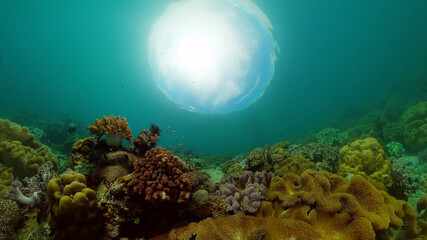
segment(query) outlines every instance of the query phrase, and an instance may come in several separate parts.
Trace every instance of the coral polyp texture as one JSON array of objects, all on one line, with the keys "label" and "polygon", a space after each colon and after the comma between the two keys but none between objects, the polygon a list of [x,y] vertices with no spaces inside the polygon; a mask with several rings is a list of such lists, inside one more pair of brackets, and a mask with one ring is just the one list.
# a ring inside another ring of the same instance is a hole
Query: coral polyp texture
[{"label": "coral polyp texture", "polygon": [[[280,209],[278,218],[301,220],[307,223],[325,239],[375,239],[376,233],[380,231],[386,231],[391,228],[396,229],[405,229],[408,236],[418,236],[420,232],[416,225],[416,213],[407,202],[395,199],[385,192],[377,189],[369,182],[360,176],[356,176],[350,181],[334,174],[307,170],[299,176],[292,174],[287,174],[282,177],[275,177],[270,185],[269,192],[269,200],[273,203],[264,207],[275,207]],[[265,213],[273,213],[275,209],[259,209]]]},{"label": "coral polyp texture", "polygon": [[13,174],[21,178],[32,176],[36,174],[40,165],[47,161],[51,161],[56,164],[57,160],[56,156],[52,154],[48,147],[34,140],[34,135],[28,132],[28,129],[20,126],[7,120],[0,119],[0,163],[7,167],[13,167]]},{"label": "coral polyp texture", "polygon": [[344,176],[348,174],[360,175],[366,178],[379,188],[384,189],[391,186],[392,182],[391,175],[391,163],[386,157],[386,155],[380,143],[374,138],[370,137],[362,140],[357,140],[348,145],[342,147],[339,153],[339,163],[338,174]]},{"label": "coral polyp texture", "polygon": [[88,126],[88,128],[92,134],[97,135],[99,140],[105,134],[107,137],[106,141],[107,145],[113,146],[117,147],[121,145],[122,139],[125,139],[131,142],[132,138],[132,134],[131,130],[128,126],[128,122],[127,122],[125,117],[121,118],[118,116],[111,116],[109,117],[104,116],[102,119],[96,119],[93,125]]},{"label": "coral polyp texture", "polygon": [[210,186],[210,191],[213,199],[223,197],[227,205],[228,211],[232,211],[236,214],[244,214],[255,213],[258,209],[262,199],[267,199],[267,189],[270,183],[271,177],[271,173],[263,172],[247,172],[243,175],[239,176],[232,176],[228,178],[222,178],[220,183]]},{"label": "coral polyp texture", "polygon": [[181,203],[187,201],[191,198],[192,188],[191,176],[189,170],[177,156],[174,156],[172,152],[160,147],[155,147],[146,152],[145,157],[140,161],[135,162],[132,178],[128,181],[127,185],[131,193],[135,194],[144,195],[146,200],[152,203],[156,203],[166,201]]},{"label": "coral polyp texture", "polygon": [[404,127],[404,140],[407,148],[415,153],[424,149],[427,145],[427,102],[420,102],[403,113],[401,117],[401,120]]},{"label": "coral polyp texture", "polygon": [[266,219],[249,216],[245,216],[238,214],[232,216],[216,219],[208,218],[198,223],[192,223],[185,227],[179,229],[175,229],[170,232],[167,239],[174,240],[191,239],[200,240],[223,239],[286,239],[303,240],[305,239],[316,240],[324,239],[310,227],[310,225],[302,221],[294,220],[271,218],[266,218]]},{"label": "coral polyp texture", "polygon": [[61,239],[88,239],[96,235],[102,226],[102,215],[98,207],[97,196],[95,191],[87,187],[86,179],[84,175],[70,171],[70,174],[64,174],[59,178],[54,178],[50,180],[47,186],[47,193],[50,200],[48,222],[52,229],[56,230]]}]

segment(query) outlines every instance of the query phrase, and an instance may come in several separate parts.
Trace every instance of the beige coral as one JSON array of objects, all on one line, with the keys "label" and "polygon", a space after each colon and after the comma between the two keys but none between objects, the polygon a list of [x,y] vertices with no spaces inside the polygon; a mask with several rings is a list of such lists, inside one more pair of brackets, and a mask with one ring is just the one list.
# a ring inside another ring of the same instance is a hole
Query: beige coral
[{"label": "beige coral", "polygon": [[115,117],[111,115],[112,116],[108,117],[104,116],[101,120],[96,119],[93,125],[88,126],[88,128],[92,134],[96,134],[100,139],[104,134],[107,135],[107,144],[111,146],[121,146],[121,140],[124,139],[131,141],[132,139],[132,134],[131,130],[128,126],[128,122],[127,122],[125,117],[121,118],[118,116]]}]

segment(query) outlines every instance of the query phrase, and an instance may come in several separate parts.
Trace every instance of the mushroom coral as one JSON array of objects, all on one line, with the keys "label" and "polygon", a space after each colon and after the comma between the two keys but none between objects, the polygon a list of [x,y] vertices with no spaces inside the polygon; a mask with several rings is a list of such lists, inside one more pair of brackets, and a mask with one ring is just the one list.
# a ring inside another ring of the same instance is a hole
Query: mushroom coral
[{"label": "mushroom coral", "polygon": [[173,229],[169,234],[169,239],[174,240],[193,239],[197,240],[224,239],[288,239],[301,240],[312,239],[310,240],[322,239],[322,237],[311,228],[310,225],[302,221],[285,219],[269,218],[264,218],[266,219],[237,214],[230,216],[216,219],[208,218],[198,223],[192,223],[184,227],[177,229]]},{"label": "mushroom coral", "polygon": [[123,138],[129,141],[133,140],[132,139],[132,134],[131,130],[128,126],[128,122],[127,122],[125,117],[121,118],[118,116],[115,117],[111,115],[110,117],[103,116],[102,120],[96,119],[93,125],[88,126],[88,128],[92,134],[97,135],[99,140],[104,134],[108,136],[106,141],[107,145],[112,146],[119,147]]},{"label": "mushroom coral", "polygon": [[325,239],[375,239],[376,232],[384,230],[405,228],[410,235],[418,235],[419,231],[416,226],[416,213],[407,202],[395,199],[385,192],[377,189],[369,182],[360,176],[356,176],[350,181],[331,173],[307,170],[300,175],[288,174],[282,177],[277,176],[272,180],[269,190],[269,199],[272,204],[262,204],[258,214],[262,216],[274,215],[280,218],[299,220],[306,222]]},{"label": "mushroom coral", "polygon": [[48,223],[51,227],[59,232],[61,239],[86,239],[95,236],[102,225],[102,215],[98,207],[97,196],[95,191],[87,187],[86,179],[85,176],[79,173],[71,172],[68,174],[63,174],[60,179],[58,178],[54,178],[50,180],[47,186],[47,193],[50,200]]},{"label": "mushroom coral", "polygon": [[191,196],[192,188],[191,175],[187,166],[185,166],[179,157],[173,155],[173,153],[161,147],[155,147],[146,152],[145,157],[140,161],[136,161],[134,165],[134,170],[132,174],[132,178],[127,182],[127,186],[130,190],[131,194],[145,195],[145,199],[152,203],[156,203],[164,201],[178,202],[179,203],[189,200]]},{"label": "mushroom coral", "polygon": [[371,182],[378,188],[384,190],[392,185],[391,172],[391,162],[386,158],[386,154],[380,144],[375,138],[370,137],[362,140],[357,140],[348,145],[341,148],[339,154],[339,163],[338,174],[343,176],[349,173],[356,175],[361,175]]}]

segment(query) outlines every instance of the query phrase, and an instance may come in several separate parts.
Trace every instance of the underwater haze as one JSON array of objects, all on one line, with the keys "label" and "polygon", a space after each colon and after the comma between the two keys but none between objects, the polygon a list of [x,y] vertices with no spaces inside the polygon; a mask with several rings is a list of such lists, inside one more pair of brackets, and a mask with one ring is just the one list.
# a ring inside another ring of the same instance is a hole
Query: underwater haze
[{"label": "underwater haze", "polygon": [[[4,118],[17,112],[34,112],[38,118],[45,120],[57,119],[65,116],[88,125],[103,116],[118,115],[126,118],[134,135],[154,122],[163,130],[159,145],[190,149],[199,153],[218,153],[223,154],[247,152],[256,147],[301,137],[339,122],[359,116],[376,109],[384,109],[392,99],[404,109],[427,98],[427,1],[422,0],[404,1],[311,1],[259,0],[253,1],[268,17],[273,27],[272,34],[279,47],[274,75],[259,100],[244,109],[224,114],[206,114],[188,111],[168,99],[157,86],[148,59],[148,39],[152,26],[173,1],[40,1],[0,0],[0,117]],[[173,130],[179,138],[174,138]]]}]

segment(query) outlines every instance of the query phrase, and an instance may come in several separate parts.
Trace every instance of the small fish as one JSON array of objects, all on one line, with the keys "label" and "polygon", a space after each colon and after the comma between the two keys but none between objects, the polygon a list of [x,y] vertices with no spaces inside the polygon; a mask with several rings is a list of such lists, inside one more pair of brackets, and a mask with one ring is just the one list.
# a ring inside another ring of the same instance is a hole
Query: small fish
[{"label": "small fish", "polygon": [[172,148],[172,146],[170,145],[167,147]]},{"label": "small fish", "polygon": [[175,149],[175,147],[172,148]]},{"label": "small fish", "polygon": [[167,126],[167,128],[172,128],[169,126]]},{"label": "small fish", "polygon": [[170,162],[167,162],[167,165],[170,166],[174,166],[174,164]]},{"label": "small fish", "polygon": [[172,133],[176,133],[175,129],[174,131],[173,129]]},{"label": "small fish", "polygon": [[174,136],[175,139],[179,138],[177,137],[179,136]]},{"label": "small fish", "polygon": [[182,136],[183,139],[185,139],[185,136]]},{"label": "small fish", "polygon": [[182,142],[185,140],[181,139]]},{"label": "small fish", "polygon": [[190,167],[190,171],[194,171],[194,168],[192,167]]},{"label": "small fish", "polygon": [[181,143],[179,143],[178,146],[183,146],[183,144]]}]

